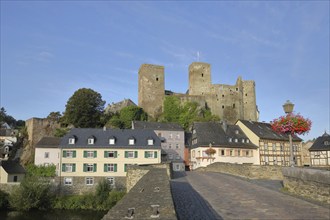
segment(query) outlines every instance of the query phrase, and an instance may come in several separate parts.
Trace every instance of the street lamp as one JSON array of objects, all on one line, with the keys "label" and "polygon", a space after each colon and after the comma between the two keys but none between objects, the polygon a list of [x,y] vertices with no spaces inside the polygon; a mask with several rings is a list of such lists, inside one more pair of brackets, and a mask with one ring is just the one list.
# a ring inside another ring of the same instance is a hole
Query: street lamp
[{"label": "street lamp", "polygon": [[[294,105],[295,104],[291,103],[288,99],[285,104],[283,106],[284,112],[287,114],[291,114],[293,111]],[[290,151],[290,166],[293,167],[294,167],[293,152],[292,139],[291,130],[289,134]]]}]

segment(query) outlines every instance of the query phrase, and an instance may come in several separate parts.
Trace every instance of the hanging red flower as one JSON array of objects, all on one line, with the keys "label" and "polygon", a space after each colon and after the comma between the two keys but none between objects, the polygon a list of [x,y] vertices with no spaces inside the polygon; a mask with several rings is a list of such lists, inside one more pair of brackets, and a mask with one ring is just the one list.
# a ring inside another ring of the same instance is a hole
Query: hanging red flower
[{"label": "hanging red flower", "polygon": [[299,114],[297,114],[290,113],[285,116],[281,116],[280,118],[276,119],[275,119],[270,123],[273,130],[277,132],[282,133],[289,134],[289,133],[293,134],[297,134],[301,135],[307,133],[311,128],[312,122],[307,117],[306,119],[302,116]]}]

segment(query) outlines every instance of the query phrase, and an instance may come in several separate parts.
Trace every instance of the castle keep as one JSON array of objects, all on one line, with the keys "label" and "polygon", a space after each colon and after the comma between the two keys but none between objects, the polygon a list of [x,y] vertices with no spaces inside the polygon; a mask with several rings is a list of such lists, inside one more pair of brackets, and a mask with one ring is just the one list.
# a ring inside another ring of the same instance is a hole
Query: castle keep
[{"label": "castle keep", "polygon": [[162,112],[163,102],[166,95],[173,95],[178,97],[182,102],[189,101],[193,101],[198,103],[202,106],[206,106],[211,110],[212,114],[219,116],[221,120],[226,120],[230,123],[235,123],[238,119],[258,121],[258,112],[256,102],[255,85],[255,81],[245,81],[241,79],[241,77],[238,78],[235,85],[212,84],[211,77],[211,68],[210,64],[201,62],[193,62],[189,67],[189,89],[186,94],[176,93],[169,91],[165,91],[164,80],[164,67],[162,66],[147,64],[142,64],[139,70],[138,79],[138,105],[144,109],[150,116],[155,117],[159,116]]}]

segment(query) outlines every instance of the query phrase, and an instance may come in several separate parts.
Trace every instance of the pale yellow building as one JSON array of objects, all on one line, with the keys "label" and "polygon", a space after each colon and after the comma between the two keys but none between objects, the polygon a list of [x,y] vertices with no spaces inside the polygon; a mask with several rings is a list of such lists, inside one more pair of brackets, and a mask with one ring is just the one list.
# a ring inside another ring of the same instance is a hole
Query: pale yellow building
[{"label": "pale yellow building", "polygon": [[160,140],[154,132],[150,130],[138,130],[100,129],[72,129],[68,134],[61,139],[60,148],[60,170],[59,175],[64,186],[93,186],[100,180],[105,178],[113,185],[125,185],[126,169],[128,165],[133,164],[143,165],[148,164],[157,164],[161,162],[161,147]]},{"label": "pale yellow building", "polygon": [[[274,131],[269,123],[259,122],[244,120],[238,120],[236,123],[248,137],[254,145],[258,146],[258,151],[260,161],[260,165],[267,165],[290,166],[290,146],[289,139],[288,135],[284,134],[280,134]],[[294,161],[296,166],[302,166],[302,139],[296,136],[293,136],[293,147]]]},{"label": "pale yellow building", "polygon": [[322,136],[318,137],[313,144],[309,149],[311,162],[311,166],[316,167],[330,167],[330,135],[325,132]]}]

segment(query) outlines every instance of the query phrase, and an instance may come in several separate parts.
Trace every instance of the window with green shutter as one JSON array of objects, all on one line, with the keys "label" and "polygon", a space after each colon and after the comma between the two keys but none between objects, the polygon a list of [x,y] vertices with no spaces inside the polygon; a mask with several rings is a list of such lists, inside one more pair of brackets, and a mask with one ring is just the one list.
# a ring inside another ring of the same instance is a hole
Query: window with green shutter
[{"label": "window with green shutter", "polygon": [[154,158],[157,158],[157,151],[155,151],[154,154]]},{"label": "window with green shutter", "polygon": [[66,152],[68,151],[64,150],[63,149],[63,154],[62,155],[65,159],[66,157]]},{"label": "window with green shutter", "polygon": [[124,164],[124,172],[127,172],[127,164]]},{"label": "window with green shutter", "polygon": [[62,172],[65,172],[65,169],[66,165],[64,164],[62,164]]},{"label": "window with green shutter", "polygon": [[114,164],[114,172],[117,172],[117,164]]},{"label": "window with green shutter", "polygon": [[83,157],[86,158],[87,158],[87,153],[88,155],[87,151],[83,151]]},{"label": "window with green shutter", "polygon": [[93,166],[93,172],[96,172],[97,170],[97,164],[94,163]]},{"label": "window with green shutter", "polygon": [[72,172],[75,172],[76,170],[76,164],[72,164]]},{"label": "window with green shutter", "polygon": [[97,151],[94,151],[94,158],[97,158]]},{"label": "window with green shutter", "polygon": [[137,158],[138,156],[138,151],[135,151],[134,154],[134,158]]},{"label": "window with green shutter", "polygon": [[73,158],[76,158],[76,151],[73,151]]}]

